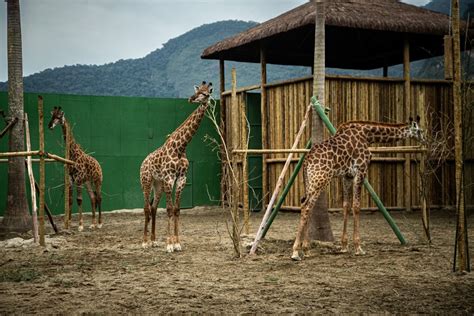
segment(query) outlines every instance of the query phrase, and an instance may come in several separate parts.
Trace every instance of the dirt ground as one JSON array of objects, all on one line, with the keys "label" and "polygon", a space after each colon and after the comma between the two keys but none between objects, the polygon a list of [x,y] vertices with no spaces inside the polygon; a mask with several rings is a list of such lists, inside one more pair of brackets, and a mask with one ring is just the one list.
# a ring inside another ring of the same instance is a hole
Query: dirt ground
[{"label": "dirt ground", "polygon": [[[218,208],[197,208],[182,211],[182,252],[166,253],[164,240],[165,226],[165,212],[159,210],[158,221],[160,244],[159,248],[141,249],[143,213],[106,213],[104,227],[100,230],[77,232],[77,221],[71,231],[51,236],[47,250],[31,245],[2,241],[0,249],[0,314],[117,314],[130,313],[135,314],[201,312],[234,314],[241,313],[405,313],[474,314],[474,274],[455,274],[451,272],[452,265],[455,221],[453,212],[433,212],[432,217],[433,244],[428,246],[423,236],[419,213],[395,213],[394,216],[409,244],[402,247],[380,213],[364,213],[361,219],[363,249],[368,253],[363,256],[336,253],[333,248],[315,246],[302,262],[293,262],[290,257],[299,214],[282,213],[278,216],[258,256],[235,259],[225,223],[228,215]],[[339,240],[342,221],[342,214],[332,214],[331,219],[334,233]],[[257,228],[262,214],[253,213],[251,220],[252,229]],[[474,244],[474,229],[470,229],[470,239]],[[469,217],[470,228],[474,226],[474,217]],[[84,223],[89,224],[90,214]]]}]

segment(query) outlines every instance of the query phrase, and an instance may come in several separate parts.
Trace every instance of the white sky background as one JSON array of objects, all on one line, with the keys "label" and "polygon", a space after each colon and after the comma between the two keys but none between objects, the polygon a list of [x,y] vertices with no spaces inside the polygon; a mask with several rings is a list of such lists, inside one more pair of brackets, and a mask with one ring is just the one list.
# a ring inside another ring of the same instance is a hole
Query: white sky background
[{"label": "white sky background", "polygon": [[[203,24],[229,19],[238,20],[263,22],[308,1],[309,0],[20,0],[23,50],[23,71],[25,76],[45,69],[77,64],[102,64],[116,61],[120,59],[139,58],[162,46],[167,41]],[[0,81],[7,81],[7,39],[6,2],[0,0]],[[402,0],[404,2],[416,5],[424,5],[431,0]]]}]

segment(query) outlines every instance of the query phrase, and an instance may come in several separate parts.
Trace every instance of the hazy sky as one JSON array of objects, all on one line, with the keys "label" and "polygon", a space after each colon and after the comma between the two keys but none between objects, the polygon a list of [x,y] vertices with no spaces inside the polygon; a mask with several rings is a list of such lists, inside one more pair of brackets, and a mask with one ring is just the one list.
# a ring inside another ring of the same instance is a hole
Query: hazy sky
[{"label": "hazy sky", "polygon": [[[143,57],[169,40],[205,23],[231,19],[262,22],[304,3],[309,0],[20,0],[22,31],[24,76],[46,69],[77,64],[103,64],[123,59]],[[0,81],[7,81],[6,20],[6,2],[0,0]],[[427,4],[430,0],[403,0],[405,2],[417,5]]]}]

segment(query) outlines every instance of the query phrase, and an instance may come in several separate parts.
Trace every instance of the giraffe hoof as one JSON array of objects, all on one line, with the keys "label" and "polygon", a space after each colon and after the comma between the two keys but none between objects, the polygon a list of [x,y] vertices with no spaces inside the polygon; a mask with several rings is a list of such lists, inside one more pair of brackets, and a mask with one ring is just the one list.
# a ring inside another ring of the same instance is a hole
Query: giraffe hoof
[{"label": "giraffe hoof", "polygon": [[102,228],[103,224],[101,223],[97,225],[98,230],[99,229]]},{"label": "giraffe hoof", "polygon": [[301,261],[302,259],[299,255],[298,251],[294,251],[291,257],[292,260],[297,261]]},{"label": "giraffe hoof", "polygon": [[78,227],[78,231],[81,232],[83,231],[83,226],[81,225]]},{"label": "giraffe hoof", "polygon": [[96,227],[96,225],[94,224],[92,224],[88,227],[91,229],[95,229]]},{"label": "giraffe hoof", "polygon": [[158,247],[158,242],[157,241],[153,241],[151,245],[153,247]]},{"label": "giraffe hoof", "polygon": [[150,242],[142,242],[142,248],[145,249],[149,248],[151,244]]},{"label": "giraffe hoof", "polygon": [[168,244],[166,248],[166,250],[168,253],[172,253],[174,251],[173,246],[172,244]]},{"label": "giraffe hoof", "polygon": [[176,251],[182,251],[182,249],[180,243],[177,243],[173,245],[173,250]]},{"label": "giraffe hoof", "polygon": [[346,247],[342,247],[340,251],[340,253],[347,253],[348,251],[347,245]]},{"label": "giraffe hoof", "polygon": [[367,253],[360,247],[358,247],[355,253],[355,255],[364,255]]}]

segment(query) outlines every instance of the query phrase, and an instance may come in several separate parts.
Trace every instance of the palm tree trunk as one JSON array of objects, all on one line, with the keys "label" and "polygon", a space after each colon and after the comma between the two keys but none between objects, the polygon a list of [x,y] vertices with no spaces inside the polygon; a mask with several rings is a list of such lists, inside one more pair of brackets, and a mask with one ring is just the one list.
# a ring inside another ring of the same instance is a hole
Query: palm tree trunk
[{"label": "palm tree trunk", "polygon": [[[323,0],[314,0],[316,10],[315,27],[314,64],[313,85],[313,93],[324,105],[325,97],[324,93],[325,79],[325,4]],[[334,237],[332,231],[328,213],[328,207],[327,192],[323,191],[319,197],[311,213],[309,221],[308,233],[311,240],[330,241],[334,241]],[[312,144],[320,143],[324,140],[323,133],[324,128],[323,123],[316,112],[313,109],[312,122]]]},{"label": "palm tree trunk", "polygon": [[[18,118],[18,123],[10,130],[9,141],[9,151],[13,152],[24,151],[24,119],[22,57],[21,28],[20,16],[20,7],[19,0],[7,0],[8,56],[8,88],[9,118]],[[8,166],[8,188],[7,203],[3,220],[0,229],[3,231],[8,231],[23,232],[31,229],[31,218],[29,211],[26,197],[25,170],[24,157],[19,157],[15,158],[10,158]]]}]

